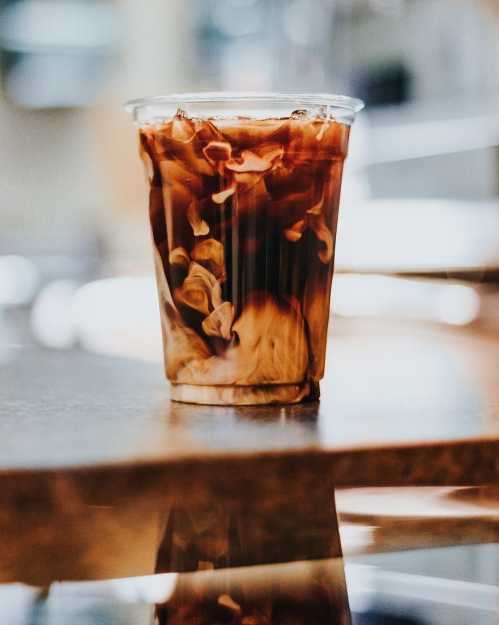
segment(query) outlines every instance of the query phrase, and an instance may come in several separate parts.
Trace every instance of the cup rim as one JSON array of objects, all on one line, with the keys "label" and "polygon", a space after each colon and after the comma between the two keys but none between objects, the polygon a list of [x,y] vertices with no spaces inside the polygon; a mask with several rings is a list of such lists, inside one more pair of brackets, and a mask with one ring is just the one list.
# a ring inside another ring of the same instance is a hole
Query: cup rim
[{"label": "cup rim", "polygon": [[133,114],[143,107],[190,103],[200,104],[229,102],[238,103],[250,102],[261,103],[270,102],[288,104],[306,104],[318,106],[330,106],[346,110],[355,114],[362,110],[365,106],[363,101],[357,98],[338,94],[320,93],[307,93],[291,92],[287,93],[273,92],[240,92],[220,91],[218,92],[197,92],[177,93],[145,97],[129,100],[123,105],[126,111]]}]

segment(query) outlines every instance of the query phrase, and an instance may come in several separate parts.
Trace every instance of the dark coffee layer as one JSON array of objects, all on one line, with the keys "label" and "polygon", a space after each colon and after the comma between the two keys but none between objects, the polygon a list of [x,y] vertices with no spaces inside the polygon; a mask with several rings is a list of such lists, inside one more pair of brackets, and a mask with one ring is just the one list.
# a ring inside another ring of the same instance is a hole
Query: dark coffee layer
[{"label": "dark coffee layer", "polygon": [[[155,251],[165,350],[166,376],[177,385],[212,386],[305,385],[308,381],[314,390],[323,373],[338,207],[343,162],[347,150],[349,127],[331,120],[311,117],[299,110],[289,118],[264,120],[247,119],[205,120],[190,119],[180,112],[173,119],[160,125],[141,128],[141,155],[150,181],[150,215]],[[252,403],[250,390],[246,396],[234,403]]]}]

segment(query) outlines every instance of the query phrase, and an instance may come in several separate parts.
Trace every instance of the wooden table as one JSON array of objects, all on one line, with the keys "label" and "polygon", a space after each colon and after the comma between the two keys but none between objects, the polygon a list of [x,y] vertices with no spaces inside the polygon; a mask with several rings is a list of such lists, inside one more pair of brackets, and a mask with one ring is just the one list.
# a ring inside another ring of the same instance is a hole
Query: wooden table
[{"label": "wooden table", "polygon": [[[328,375],[322,386],[322,402],[286,407],[220,408],[170,403],[160,365],[85,353],[48,351],[13,341],[4,346],[0,380],[0,581],[24,581],[43,585],[55,579],[97,579],[153,573],[158,570],[158,553],[165,540],[165,524],[174,507],[208,519],[215,525],[222,519],[239,519],[243,538],[251,548],[244,553],[244,565],[341,556],[334,520],[333,490],[346,487],[455,486],[499,483],[499,336],[484,331],[417,324],[342,321],[335,324],[328,356]],[[490,521],[483,540],[490,540]]]}]

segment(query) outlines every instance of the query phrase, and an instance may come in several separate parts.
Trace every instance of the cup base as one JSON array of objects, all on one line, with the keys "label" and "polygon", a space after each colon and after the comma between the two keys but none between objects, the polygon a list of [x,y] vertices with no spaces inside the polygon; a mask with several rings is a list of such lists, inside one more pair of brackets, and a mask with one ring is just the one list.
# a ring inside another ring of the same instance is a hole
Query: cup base
[{"label": "cup base", "polygon": [[317,392],[318,389],[312,389],[309,381],[299,384],[265,385],[243,386],[207,386],[171,383],[171,400],[178,402],[211,405],[251,405],[274,404],[290,404],[297,403]]}]

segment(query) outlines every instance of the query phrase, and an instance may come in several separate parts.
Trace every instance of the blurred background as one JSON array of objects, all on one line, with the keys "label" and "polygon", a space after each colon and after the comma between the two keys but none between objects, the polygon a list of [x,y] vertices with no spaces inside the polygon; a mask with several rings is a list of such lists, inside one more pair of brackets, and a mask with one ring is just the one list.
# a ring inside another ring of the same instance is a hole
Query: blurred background
[{"label": "blurred background", "polygon": [[[499,0],[147,0],[0,0],[0,363],[7,365],[17,357],[19,345],[31,344],[49,350],[84,350],[155,361],[161,356],[148,227],[146,185],[137,150],[137,134],[122,106],[126,99],[162,93],[208,90],[243,90],[336,92],[361,97],[367,104],[354,126],[345,176],[337,248],[334,305],[337,318],[393,318],[495,333],[499,330],[499,80]],[[374,563],[382,585],[396,582],[380,572],[387,569],[406,575],[438,575],[449,580],[461,575],[463,583],[493,584],[497,571],[497,551],[455,547],[453,552],[380,557]],[[462,611],[452,589],[447,593],[452,609],[439,608],[432,595],[419,616],[426,623],[461,624]],[[498,402],[497,376],[487,370],[479,382]],[[472,623],[492,623],[491,610],[472,616]],[[479,586],[469,591],[471,611],[485,587]],[[402,580],[395,612],[402,613],[406,597]],[[357,596],[360,613],[371,605]],[[373,561],[360,559],[355,565],[369,567]]]},{"label": "blurred background", "polygon": [[[336,314],[347,316],[389,314],[463,325],[480,320],[496,325],[494,292],[482,285],[495,280],[499,263],[499,5],[496,0],[150,0],[145,7],[130,0],[0,0],[0,127],[2,136],[0,202],[0,312],[28,311],[29,334],[44,345],[65,348],[92,341],[88,318],[89,297],[79,293],[81,285],[97,278],[151,275],[144,175],[137,154],[137,134],[122,106],[128,98],[187,90],[289,90],[345,93],[363,98],[367,107],[355,124],[345,178],[337,249]],[[130,291],[130,283],[115,282],[105,288],[111,302]],[[446,278],[445,284],[396,280],[399,275]],[[143,311],[131,307],[122,322],[132,331]],[[150,302],[155,289],[147,282],[133,283]],[[155,310],[149,314],[154,325],[149,341],[154,351],[158,329]],[[376,274],[360,281],[358,274]]]}]

